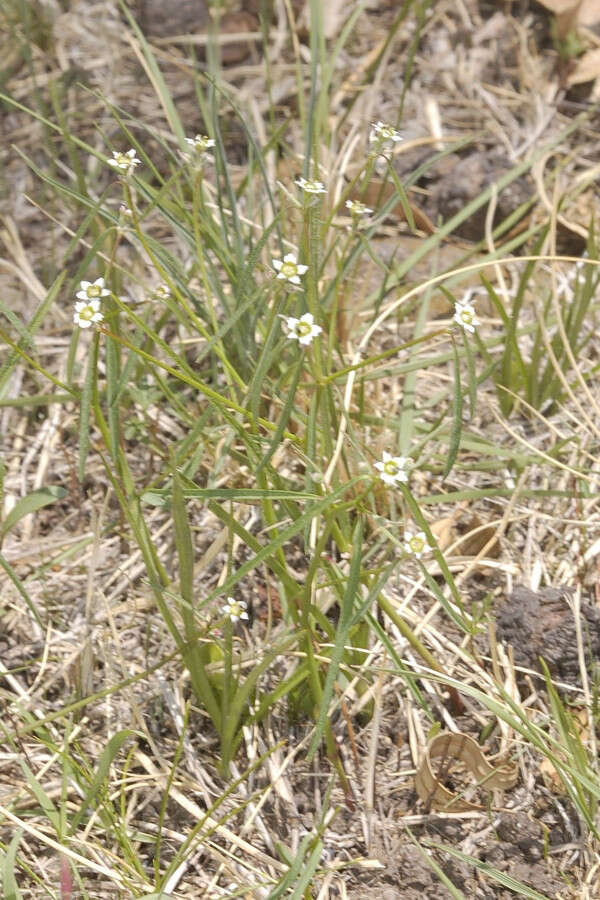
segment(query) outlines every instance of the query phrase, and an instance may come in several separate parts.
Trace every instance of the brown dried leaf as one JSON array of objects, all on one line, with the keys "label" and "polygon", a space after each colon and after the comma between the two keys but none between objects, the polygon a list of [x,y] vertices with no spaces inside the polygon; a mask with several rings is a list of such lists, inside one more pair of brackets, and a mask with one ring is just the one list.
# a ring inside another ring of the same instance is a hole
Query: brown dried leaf
[{"label": "brown dried leaf", "polygon": [[496,529],[490,525],[484,526],[484,524],[478,516],[474,513],[463,526],[461,522],[461,529],[466,535],[462,541],[459,550],[462,556],[477,556],[490,541],[493,541],[485,553],[488,558],[498,558],[500,554],[500,543],[496,537]]},{"label": "brown dried leaf", "polygon": [[537,0],[541,5],[555,14],[557,25],[557,36],[562,39],[573,28],[584,26],[590,27],[600,22],[600,3],[596,0]]},{"label": "brown dried leaf", "polygon": [[[482,806],[460,798],[443,784],[442,779],[453,763],[462,763],[476,780],[477,787],[490,791],[511,789],[516,784],[518,777],[518,768],[510,765],[495,767],[488,762],[476,741],[465,733],[443,733],[435,736],[429,743],[415,777],[415,789],[419,797],[428,807],[454,812],[480,810]],[[430,762],[434,759],[441,759],[441,763],[434,768]]]},{"label": "brown dried leaf", "polygon": [[442,518],[431,524],[430,527],[433,534],[436,539],[440,551],[444,552],[454,541],[454,528],[458,517],[455,512],[452,516]]},{"label": "brown dried leaf", "polygon": [[567,78],[567,82],[568,86],[588,82],[600,77],[600,47],[586,52],[579,58]]},{"label": "brown dried leaf", "polygon": [[553,764],[548,758],[544,757],[541,762],[539,767],[540,775],[541,773],[546,788],[554,793],[564,794],[566,793],[566,789],[562,780]]}]

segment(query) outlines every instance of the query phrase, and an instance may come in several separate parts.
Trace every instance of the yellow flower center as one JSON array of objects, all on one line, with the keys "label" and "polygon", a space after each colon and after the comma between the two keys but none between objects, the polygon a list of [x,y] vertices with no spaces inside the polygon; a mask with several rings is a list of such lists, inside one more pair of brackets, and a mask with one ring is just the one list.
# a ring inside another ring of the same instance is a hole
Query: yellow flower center
[{"label": "yellow flower center", "polygon": [[308,335],[312,332],[312,325],[306,322],[299,321],[295,327],[295,332],[298,337],[302,337]]},{"label": "yellow flower center", "polygon": [[97,298],[101,296],[102,288],[97,285],[91,284],[87,289],[86,293],[89,298]]},{"label": "yellow flower center", "polygon": [[417,536],[412,536],[409,541],[409,545],[412,552],[416,554],[422,553],[425,547],[425,542],[421,537]]},{"label": "yellow flower center", "polygon": [[242,612],[243,612],[242,608],[237,600],[236,602],[230,603],[229,610],[229,615],[240,618]]},{"label": "yellow flower center", "polygon": [[90,320],[91,321],[94,315],[95,311],[91,305],[86,305],[79,313],[79,318],[86,321]]},{"label": "yellow flower center", "polygon": [[389,460],[384,463],[384,469],[385,473],[389,475],[394,476],[399,472],[399,466],[393,460]]},{"label": "yellow flower center", "polygon": [[281,272],[286,278],[290,278],[297,274],[297,265],[293,263],[289,262],[284,262],[281,268]]}]

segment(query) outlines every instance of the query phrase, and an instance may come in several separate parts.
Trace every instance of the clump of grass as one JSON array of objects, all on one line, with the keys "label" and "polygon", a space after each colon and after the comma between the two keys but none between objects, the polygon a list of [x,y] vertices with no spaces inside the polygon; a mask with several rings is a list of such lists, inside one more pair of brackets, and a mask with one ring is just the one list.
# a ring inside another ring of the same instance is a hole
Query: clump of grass
[{"label": "clump of grass", "polygon": [[[91,642],[79,657],[75,699],[41,716],[17,704],[3,736],[15,755],[25,734],[34,737],[45,766],[22,762],[25,791],[46,823],[43,833],[28,826],[20,793],[2,813],[19,829],[1,851],[5,894],[19,897],[21,875],[40,886],[41,876],[21,849],[27,834],[61,854],[62,897],[87,893],[85,869],[107,878],[120,896],[170,896],[193,854],[209,851],[222,860],[215,838],[232,840],[231,818],[256,817],[273,786],[254,788],[254,774],[280,760],[281,745],[263,746],[243,765],[241,748],[284,710],[306,733],[300,750],[307,761],[328,760],[333,775],[313,828],[292,849],[266,835],[272,857],[247,867],[226,896],[305,897],[328,876],[322,837],[335,816],[334,787],[352,809],[356,794],[335,726],[343,717],[351,731],[348,697],[363,725],[376,717],[383,677],[395,677],[412,705],[435,731],[436,707],[428,692],[447,690],[456,711],[467,696],[504,729],[555,762],[590,835],[596,837],[597,773],[549,682],[557,736],[533,725],[493,671],[483,692],[470,683],[481,662],[472,647],[486,624],[464,597],[436,535],[430,506],[491,496],[491,490],[446,489],[469,468],[460,453],[472,447],[480,386],[491,374],[498,389],[500,414],[508,417],[519,392],[535,410],[563,401],[587,337],[582,337],[597,285],[594,236],[590,235],[586,278],[554,305],[554,291],[538,307],[534,324],[518,323],[544,238],[539,226],[497,245],[483,258],[406,289],[402,279],[419,259],[434,255],[444,237],[493,195],[485,191],[402,262],[386,265],[377,257],[376,234],[389,210],[398,205],[414,231],[412,204],[393,164],[393,148],[401,139],[402,122],[365,124],[352,182],[346,183],[329,131],[328,105],[336,63],[363,7],[351,15],[327,58],[320,3],[311,4],[311,69],[306,93],[298,58],[298,107],[304,154],[293,157],[274,109],[262,142],[212,70],[195,85],[206,134],[187,134],[151,46],[125,10],[170,129],[149,142],[144,123],[105,102],[111,126],[99,150],[71,132],[66,121],[31,111],[68,155],[75,175],[70,182],[26,160],[76,222],[65,266],[28,323],[1,303],[0,335],[9,349],[0,374],[0,391],[22,365],[47,403],[74,404],[78,418],[70,436],[74,490],[82,493],[92,467],[104,485],[111,518],[87,541],[97,547],[103,527],[140,560],[138,588],[159,613],[164,657],[96,692],[87,690]],[[172,759],[166,765],[137,708],[133,727],[119,728],[93,760],[79,741],[82,715],[100,701],[113,702],[169,665],[189,687]],[[435,605],[472,668],[466,682],[447,674],[440,646],[392,590],[399,570],[412,572]],[[207,733],[218,791],[200,775],[204,808],[182,796],[179,766],[188,753],[192,722]],[[36,335],[59,300],[73,326],[63,365],[57,375],[36,349]],[[510,307],[485,275],[517,247],[538,237]],[[134,763],[148,781],[161,775],[157,815],[149,826],[129,827]],[[50,486],[34,489],[0,523],[0,541],[34,511],[64,498],[64,489]],[[247,164],[241,179],[227,160],[220,112],[236,116],[247,140]],[[363,254],[374,256],[379,270],[359,317],[350,316],[355,272]],[[495,333],[461,287],[461,278],[477,269],[500,320]],[[53,627],[9,562],[0,553],[0,563],[40,628]],[[170,792],[196,821],[174,848],[168,814]],[[375,173],[394,187],[384,208],[370,210],[363,201]],[[430,324],[428,307],[438,286],[453,304],[444,320]],[[478,441],[478,465],[492,469],[503,449]],[[417,377],[437,382],[442,386],[417,407]],[[506,464],[523,472],[539,458],[512,450]],[[281,154],[290,158],[297,177],[272,178]],[[93,627],[94,568],[89,569],[87,625]],[[199,553],[196,540],[208,520],[216,534]],[[44,766],[59,774],[58,791],[46,789]],[[516,881],[497,879],[524,896],[539,896]],[[529,160],[503,178],[506,185],[526,171]],[[533,335],[529,360],[520,344]],[[551,492],[535,488],[530,495],[542,500]],[[391,348],[377,339],[388,328]],[[540,368],[543,346],[551,360]],[[426,4],[417,4],[421,25]]]}]

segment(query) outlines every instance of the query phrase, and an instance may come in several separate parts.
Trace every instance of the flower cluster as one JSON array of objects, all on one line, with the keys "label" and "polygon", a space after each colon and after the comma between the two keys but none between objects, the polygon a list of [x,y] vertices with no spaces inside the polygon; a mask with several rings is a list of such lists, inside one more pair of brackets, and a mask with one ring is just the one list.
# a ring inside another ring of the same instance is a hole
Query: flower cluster
[{"label": "flower cluster", "polygon": [[105,287],[105,279],[101,277],[92,282],[86,281],[81,281],[79,290],[76,295],[77,299],[73,317],[73,322],[81,328],[86,329],[103,320],[104,316],[100,310],[100,302],[102,297],[109,296],[109,292]]},{"label": "flower cluster", "polygon": [[167,284],[163,283],[157,286],[154,290],[153,295],[153,299],[160,300],[166,300],[170,298],[171,292]]},{"label": "flower cluster", "polygon": [[373,213],[373,209],[370,208],[360,201],[346,200],[345,206],[349,210],[353,217],[367,216]]},{"label": "flower cluster", "polygon": [[400,133],[388,124],[378,121],[377,123],[373,123],[369,138],[370,143],[376,145],[376,149],[382,149],[386,147],[402,141]]},{"label": "flower cluster", "polygon": [[315,195],[328,193],[322,182],[315,180],[308,180],[303,177],[299,177],[295,182],[301,189],[301,190],[307,194],[311,194]]},{"label": "flower cluster", "polygon": [[278,259],[273,259],[273,267],[278,272],[277,279],[286,281],[294,285],[301,285],[300,276],[304,276],[309,267],[303,264],[298,264],[296,256],[292,253],[287,253],[282,260]]},{"label": "flower cluster", "polygon": [[140,165],[141,161],[137,158],[135,149],[131,149],[124,153],[116,151],[113,151],[113,158],[109,158],[106,160],[107,164],[128,176],[132,174],[135,170],[136,166]]},{"label": "flower cluster", "polygon": [[215,140],[205,135],[196,134],[194,138],[185,138],[186,144],[190,147],[190,151],[183,155],[188,162],[195,162],[199,164],[203,163],[206,159],[210,159],[206,154],[215,147]]},{"label": "flower cluster", "polygon": [[411,461],[405,457],[394,457],[384,450],[382,460],[379,462],[375,463],[375,468],[381,473],[380,477],[384,483],[389,485],[394,486],[400,483],[406,483],[408,480],[408,475],[407,468]]}]

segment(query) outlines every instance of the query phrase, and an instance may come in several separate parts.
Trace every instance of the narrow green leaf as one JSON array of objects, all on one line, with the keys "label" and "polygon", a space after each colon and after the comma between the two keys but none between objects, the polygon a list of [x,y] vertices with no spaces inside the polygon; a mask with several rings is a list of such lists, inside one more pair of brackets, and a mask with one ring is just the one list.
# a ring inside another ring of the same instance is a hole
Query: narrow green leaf
[{"label": "narrow green leaf", "polygon": [[15,864],[18,847],[23,833],[23,829],[18,829],[7,849],[2,868],[3,894],[4,900],[22,900],[22,896],[17,883],[15,875]]},{"label": "narrow green leaf", "polygon": [[455,342],[453,342],[454,358],[454,374],[455,378],[454,387],[453,410],[453,423],[451,433],[446,464],[443,471],[442,480],[445,480],[449,474],[457,457],[459,448],[462,429],[462,417],[463,401],[460,374],[460,362]]},{"label": "narrow green leaf", "polygon": [[184,148],[185,132],[165,80],[148,43],[125,3],[121,2],[121,8],[137,38],[151,74],[154,86],[158,94],[171,129],[178,139],[182,148]]},{"label": "narrow green leaf", "polygon": [[211,718],[216,729],[220,732],[222,727],[222,717],[218,701],[205,670],[202,657],[193,643],[196,633],[194,607],[194,560],[193,547],[185,500],[181,488],[181,481],[178,471],[173,471],[173,485],[172,508],[175,542],[178,558],[180,591],[182,599],[181,610],[186,641],[192,642],[191,647],[183,651],[183,659],[188,669],[196,697],[205,707]]},{"label": "narrow green leaf", "polygon": [[33,337],[43,322],[48,311],[54,302],[62,286],[66,273],[62,273],[55,281],[45,297],[36,310],[30,322],[21,332],[21,337],[5,363],[0,369],[0,396],[14,368],[21,357],[20,351],[24,351],[25,347],[33,346]]},{"label": "narrow green leaf", "polygon": [[486,876],[514,892],[520,897],[528,898],[528,900],[549,900],[548,895],[543,895],[502,871],[498,870],[481,860],[469,856],[449,845],[437,843],[432,841],[427,841],[427,846],[449,854],[473,867]]},{"label": "narrow green leaf", "polygon": [[0,566],[6,573],[8,577],[27,605],[40,627],[43,627],[42,619],[35,604],[31,598],[15,572],[3,555],[0,552]]},{"label": "narrow green leaf", "polygon": [[[319,495],[302,491],[250,488],[230,489],[222,488],[208,489],[182,488],[182,496],[187,499],[210,500],[222,500],[236,502],[245,502],[256,501],[265,499],[276,500],[312,501],[320,499]],[[170,502],[172,492],[171,488],[147,490],[142,493],[140,498],[143,502],[156,506],[163,506]]]},{"label": "narrow green leaf", "polygon": [[[331,506],[339,502],[345,494],[350,493],[353,486],[363,480],[365,476],[359,476],[345,483],[339,488],[318,501],[310,505],[292,524],[278,532],[277,536],[268,544],[260,547],[255,556],[244,563],[219,587],[212,591],[204,602],[208,603],[218,596],[226,594],[251,571],[263,562],[267,562],[269,566],[281,576],[281,569],[273,558],[277,549],[281,547],[304,529],[309,527],[311,520],[322,513]],[[220,518],[227,523],[231,523],[231,527],[254,549],[261,545],[219,506],[211,502],[210,509]],[[296,594],[300,588],[287,576],[286,583],[296,587]]]},{"label": "narrow green leaf", "polygon": [[30,789],[38,802],[44,814],[48,819],[52,825],[57,835],[60,836],[61,830],[61,822],[60,815],[56,807],[24,760],[20,759],[19,761]]},{"label": "narrow green leaf", "polygon": [[312,760],[318,748],[328,721],[329,707],[349,631],[352,624],[354,603],[357,596],[362,559],[363,521],[360,517],[355,526],[352,545],[352,556],[350,569],[340,610],[340,615],[335,637],[335,641],[320,702],[319,716],[317,722],[314,735],[307,756],[308,761]]},{"label": "narrow green leaf", "polygon": [[413,843],[416,847],[427,865],[432,869],[440,880],[445,886],[455,900],[466,900],[465,896],[452,882],[438,863],[420,844],[413,835],[410,829],[407,826],[407,831]]},{"label": "narrow green leaf", "polygon": [[24,517],[32,513],[65,497],[67,493],[65,489],[59,486],[49,486],[32,492],[19,500],[5,518],[0,526],[0,540]]},{"label": "narrow green leaf", "polygon": [[71,834],[75,834],[84,817],[89,806],[93,804],[106,781],[110,768],[123,745],[132,737],[136,735],[136,731],[125,729],[115,734],[108,742],[99,759],[95,775],[87,789],[78,811],[72,819],[70,830]]},{"label": "narrow green leaf", "polygon": [[307,896],[305,892],[309,888],[313,881],[314,876],[320,864],[324,846],[322,840],[317,840],[309,856],[304,863],[302,873],[289,900],[300,900]]},{"label": "narrow green leaf", "polygon": [[475,415],[477,388],[478,382],[473,351],[470,340],[465,336],[464,346],[465,352],[465,357],[467,362],[469,397],[469,417],[472,422]]},{"label": "narrow green leaf", "polygon": [[90,441],[90,414],[92,403],[92,399],[96,389],[96,384],[99,340],[99,336],[96,332],[93,339],[88,361],[85,380],[81,395],[80,406],[79,439],[79,452],[78,473],[79,481],[84,482],[85,470]]}]

